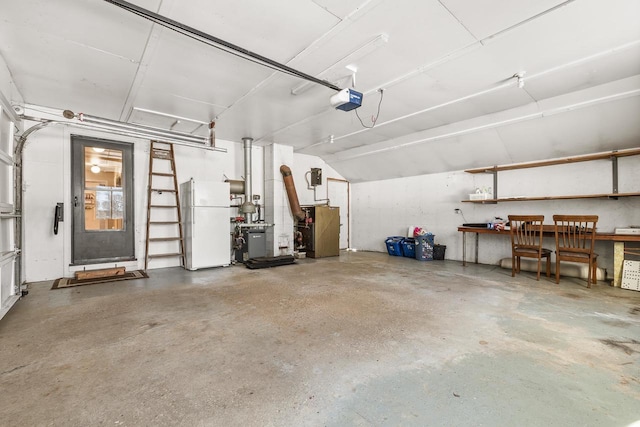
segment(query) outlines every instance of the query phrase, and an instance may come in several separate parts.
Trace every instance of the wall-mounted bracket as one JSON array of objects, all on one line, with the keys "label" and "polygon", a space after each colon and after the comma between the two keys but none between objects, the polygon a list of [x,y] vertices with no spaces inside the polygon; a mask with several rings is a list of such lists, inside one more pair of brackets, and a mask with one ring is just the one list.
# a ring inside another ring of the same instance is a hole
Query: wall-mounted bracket
[{"label": "wall-mounted bracket", "polygon": [[493,199],[496,200],[497,200],[498,196],[498,183],[497,164],[492,172],[493,176]]},{"label": "wall-mounted bracket", "polygon": [[[612,193],[617,195],[618,191],[618,157],[616,156],[611,156],[610,159],[612,163]],[[617,197],[614,198],[617,199]]]}]

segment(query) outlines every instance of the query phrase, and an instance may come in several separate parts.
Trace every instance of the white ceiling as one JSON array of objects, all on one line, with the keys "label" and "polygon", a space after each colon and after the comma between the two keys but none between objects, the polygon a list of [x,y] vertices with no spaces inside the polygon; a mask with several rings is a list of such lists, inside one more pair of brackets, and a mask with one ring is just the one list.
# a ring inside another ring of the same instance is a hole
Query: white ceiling
[{"label": "white ceiling", "polygon": [[[257,65],[152,23],[101,0],[0,0],[0,51],[25,102],[115,119],[169,128],[176,119],[143,111],[150,110],[205,122],[215,119],[217,138],[236,141],[248,136],[263,144],[273,142],[293,146],[297,152],[321,156],[348,179],[357,182],[635,147],[640,146],[640,3],[636,0],[483,0],[280,0],[269,2],[258,0],[221,1],[209,0],[136,0],[132,3],[312,75],[335,81],[341,88],[349,84],[347,64],[357,65],[356,89],[364,93],[364,105],[357,111],[368,126],[379,105],[379,87],[385,90],[376,127],[366,130],[353,112],[335,111],[328,103],[335,91],[315,84],[294,96],[290,91],[305,81]],[[207,126],[182,122],[175,130],[204,132]],[[524,88],[518,88],[514,73],[526,71]]]}]

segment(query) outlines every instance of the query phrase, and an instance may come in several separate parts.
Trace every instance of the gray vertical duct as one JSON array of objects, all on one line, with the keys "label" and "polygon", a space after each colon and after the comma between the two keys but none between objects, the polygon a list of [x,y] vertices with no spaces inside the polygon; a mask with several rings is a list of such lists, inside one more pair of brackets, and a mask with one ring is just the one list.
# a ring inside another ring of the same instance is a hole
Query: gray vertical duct
[{"label": "gray vertical duct", "polygon": [[245,185],[245,201],[242,206],[242,212],[246,214],[245,217],[247,225],[253,223],[253,214],[256,210],[252,200],[252,144],[253,138],[247,137],[242,138],[244,147],[244,163]]}]

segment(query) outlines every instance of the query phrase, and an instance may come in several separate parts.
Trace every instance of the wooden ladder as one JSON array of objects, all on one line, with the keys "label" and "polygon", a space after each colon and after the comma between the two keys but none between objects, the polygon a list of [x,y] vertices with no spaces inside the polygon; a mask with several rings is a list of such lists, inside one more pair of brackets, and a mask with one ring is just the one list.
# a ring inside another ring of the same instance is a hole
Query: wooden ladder
[{"label": "wooden ladder", "polygon": [[[181,213],[173,145],[169,143],[165,143],[158,141],[151,141],[150,147],[147,204],[146,241],[145,252],[145,269],[147,271],[149,260],[160,258],[171,258],[180,257],[181,266],[185,267],[185,255]],[[161,244],[163,252],[154,251]]]}]

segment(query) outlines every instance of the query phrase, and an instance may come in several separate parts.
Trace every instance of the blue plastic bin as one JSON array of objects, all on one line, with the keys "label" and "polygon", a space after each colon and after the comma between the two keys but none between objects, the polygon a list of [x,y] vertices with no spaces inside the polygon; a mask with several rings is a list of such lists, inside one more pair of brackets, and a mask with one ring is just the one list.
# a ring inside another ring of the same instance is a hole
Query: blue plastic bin
[{"label": "blue plastic bin", "polygon": [[385,241],[387,248],[388,254],[392,256],[403,256],[402,247],[402,242],[405,238],[401,236],[392,236],[387,238]]},{"label": "blue plastic bin", "polygon": [[406,257],[414,258],[416,257],[415,246],[415,239],[413,238],[404,238],[401,243],[402,247],[403,256]]},{"label": "blue plastic bin", "polygon": [[431,233],[424,234],[415,237],[415,259],[423,261],[430,261],[434,259],[434,240],[435,236]]}]

